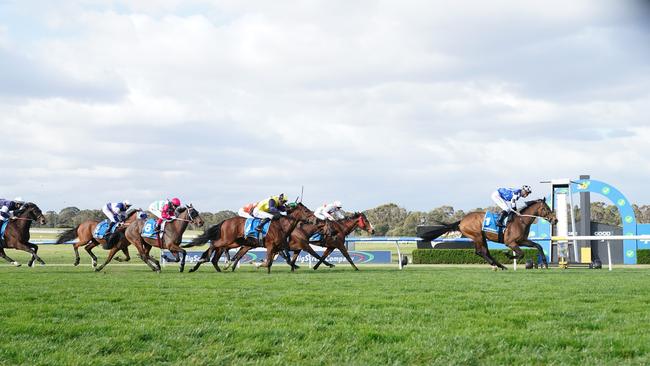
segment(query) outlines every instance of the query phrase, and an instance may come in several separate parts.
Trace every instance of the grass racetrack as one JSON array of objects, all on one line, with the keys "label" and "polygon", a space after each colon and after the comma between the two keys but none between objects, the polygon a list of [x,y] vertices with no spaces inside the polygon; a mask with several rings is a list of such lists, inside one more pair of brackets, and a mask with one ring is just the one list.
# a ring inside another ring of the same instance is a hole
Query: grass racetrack
[{"label": "grass racetrack", "polygon": [[[217,273],[207,264],[196,273],[177,273],[177,266],[166,266],[160,275],[149,271],[132,251],[132,265],[110,265],[101,273],[92,273],[87,255],[82,252],[82,266],[11,267],[3,263],[0,267],[1,298],[0,315],[0,364],[91,364],[95,365],[208,364],[442,364],[650,364],[650,270],[642,268],[616,268],[613,272],[575,269],[492,272],[488,266],[458,267],[409,266],[401,272],[394,266],[361,266],[361,272],[355,272],[347,265],[314,271],[305,267],[292,274],[286,265],[274,265],[271,276],[244,265],[237,272]],[[72,249],[68,246],[42,246],[42,257],[49,264],[73,262]],[[10,249],[7,253],[24,263],[26,257]],[[100,263],[106,253],[97,247]]]}]

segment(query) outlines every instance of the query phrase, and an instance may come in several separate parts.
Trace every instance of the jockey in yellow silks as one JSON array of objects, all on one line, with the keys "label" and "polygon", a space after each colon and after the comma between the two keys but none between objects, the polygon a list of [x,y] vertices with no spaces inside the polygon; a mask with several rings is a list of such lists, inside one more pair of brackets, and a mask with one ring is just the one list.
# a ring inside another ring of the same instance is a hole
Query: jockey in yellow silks
[{"label": "jockey in yellow silks", "polygon": [[285,205],[287,201],[284,194],[280,194],[279,196],[273,196],[259,202],[253,211],[253,217],[261,219],[260,223],[256,229],[257,231],[261,231],[264,225],[269,221],[278,215],[286,214],[286,207]]}]

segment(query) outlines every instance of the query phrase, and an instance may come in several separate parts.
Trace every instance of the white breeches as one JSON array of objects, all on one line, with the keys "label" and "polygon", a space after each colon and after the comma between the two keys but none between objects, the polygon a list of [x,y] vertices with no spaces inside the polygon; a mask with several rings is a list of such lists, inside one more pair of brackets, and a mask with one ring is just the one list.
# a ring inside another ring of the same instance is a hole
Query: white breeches
[{"label": "white breeches", "polygon": [[102,211],[111,222],[114,223],[116,222],[114,218],[114,214],[110,211],[108,207],[105,205],[102,209]]},{"label": "white breeches", "polygon": [[492,199],[497,205],[499,207],[503,210],[508,212],[512,211],[512,208],[510,202],[504,200],[496,190],[492,195],[491,197]]},{"label": "white breeches", "polygon": [[253,216],[256,218],[265,219],[271,219],[275,216],[274,215],[267,212],[262,211],[257,208],[255,208],[253,212]]}]

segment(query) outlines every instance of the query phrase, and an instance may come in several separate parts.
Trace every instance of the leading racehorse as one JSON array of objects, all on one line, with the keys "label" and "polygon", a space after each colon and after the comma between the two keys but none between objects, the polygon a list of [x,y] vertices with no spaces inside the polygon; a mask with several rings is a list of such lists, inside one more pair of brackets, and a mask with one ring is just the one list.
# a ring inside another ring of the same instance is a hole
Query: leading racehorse
[{"label": "leading racehorse", "polygon": [[[92,266],[93,268],[97,266],[97,258],[91,250],[97,246],[107,244],[107,239],[98,239],[93,237],[93,234],[100,221],[96,220],[87,220],[79,225],[60,234],[55,244],[62,244],[77,238],[79,238],[78,242],[74,243],[73,247],[75,254],[75,258],[74,267],[80,264],[79,248],[83,247],[92,259]],[[138,214],[143,211],[134,208],[129,210],[127,213],[127,217],[122,228],[117,228],[116,231],[120,230],[124,231],[128,225],[129,225],[138,218]],[[124,237],[122,237],[123,244],[127,244],[120,247],[127,258],[123,260],[116,258],[119,261],[130,261],[130,256],[128,250],[128,243]]]},{"label": "leading racehorse", "polygon": [[549,268],[542,246],[528,239],[529,235],[530,227],[537,218],[541,218],[546,220],[555,225],[558,221],[555,214],[547,204],[545,199],[540,199],[526,202],[526,207],[508,223],[503,235],[503,240],[499,242],[499,236],[495,233],[483,231],[483,223],[486,212],[474,212],[467,215],[457,222],[445,226],[430,233],[425,239],[432,240],[448,232],[455,231],[459,231],[466,237],[470,238],[473,242],[475,246],[475,253],[485,259],[494,269],[499,268],[503,270],[508,269],[493,258],[488,249],[487,240],[503,243],[516,253],[515,257],[507,253],[508,258],[520,260],[524,257],[524,253],[520,248],[520,246],[537,248],[543,262],[543,267]]},{"label": "leading racehorse", "polygon": [[10,248],[24,251],[30,253],[32,257],[27,264],[32,267],[35,260],[45,266],[45,262],[37,255],[38,249],[36,245],[29,242],[30,238],[29,230],[33,221],[38,221],[39,224],[44,225],[46,221],[44,216],[36,204],[29,202],[24,204],[21,208],[14,212],[15,217],[7,224],[4,240],[5,247],[0,246],[0,256],[18,268],[21,264],[8,257],[4,251],[4,248]]},{"label": "leading racehorse", "polygon": [[[127,238],[128,242],[136,247],[141,258],[153,271],[160,272],[161,267],[159,261],[150,256],[150,251],[152,247],[157,247],[162,250],[167,249],[176,254],[180,253],[180,273],[184,270],[186,255],[186,251],[180,247],[183,234],[190,223],[200,227],[205,223],[200,216],[198,211],[190,204],[176,209],[176,218],[171,221],[166,223],[163,236],[160,240],[141,237],[142,230],[147,220],[137,220],[127,228],[123,235]],[[120,248],[120,245],[115,245],[110,251],[105,263],[95,269],[97,271],[101,271],[111,260]],[[111,246],[118,240],[111,240]]]}]

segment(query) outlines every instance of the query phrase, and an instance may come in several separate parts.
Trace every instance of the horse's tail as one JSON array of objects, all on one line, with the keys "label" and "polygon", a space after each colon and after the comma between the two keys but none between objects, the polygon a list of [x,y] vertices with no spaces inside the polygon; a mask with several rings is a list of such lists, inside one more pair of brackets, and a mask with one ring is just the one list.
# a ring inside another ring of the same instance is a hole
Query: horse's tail
[{"label": "horse's tail", "polygon": [[74,239],[78,237],[77,231],[79,227],[79,225],[76,226],[76,227],[65,231],[59,235],[55,243],[56,244],[61,244],[65,243]]},{"label": "horse's tail", "polygon": [[207,242],[218,239],[221,235],[221,227],[223,222],[220,223],[209,228],[205,230],[202,234],[195,238],[189,243],[181,246],[183,248],[198,246],[202,245]]},{"label": "horse's tail", "polygon": [[446,233],[459,230],[459,225],[461,221],[458,221],[453,223],[444,225],[439,228],[429,231],[419,236],[424,240],[427,241],[433,240],[437,238]]}]

